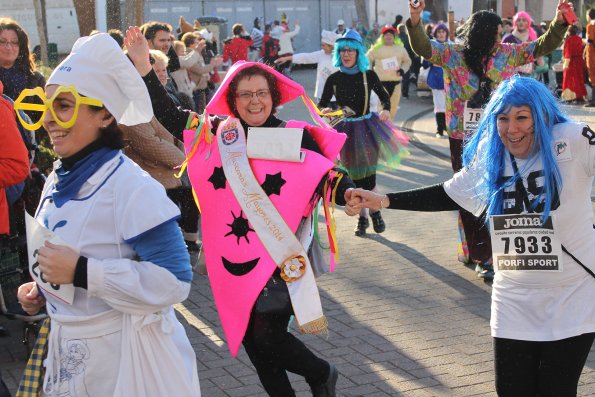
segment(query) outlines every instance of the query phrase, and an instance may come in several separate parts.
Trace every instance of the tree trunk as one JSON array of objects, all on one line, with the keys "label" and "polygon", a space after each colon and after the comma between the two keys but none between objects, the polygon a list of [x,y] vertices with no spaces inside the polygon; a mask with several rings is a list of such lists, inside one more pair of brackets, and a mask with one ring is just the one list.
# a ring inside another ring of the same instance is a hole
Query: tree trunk
[{"label": "tree trunk", "polygon": [[49,65],[48,50],[48,45],[47,22],[46,15],[45,0],[34,0],[35,15],[37,23],[37,27],[39,38],[41,64],[45,65]]},{"label": "tree trunk", "polygon": [[542,19],[542,2],[540,1],[536,1],[526,0],[525,3],[525,11],[529,13],[534,20],[532,21],[536,24],[539,25]]},{"label": "tree trunk", "polygon": [[144,0],[126,0],[125,5],[125,15],[124,26],[129,26],[134,25],[139,26],[143,24],[144,20]]},{"label": "tree trunk", "polygon": [[79,25],[80,36],[88,36],[92,30],[96,29],[95,6],[95,0],[77,0],[73,1],[75,8]]},{"label": "tree trunk", "polygon": [[121,24],[120,0],[106,0],[106,9],[107,29],[122,29]]},{"label": "tree trunk", "polygon": [[366,1],[364,0],[355,0],[356,11],[358,19],[364,26],[367,29],[369,29],[369,20],[367,11],[366,6]]}]

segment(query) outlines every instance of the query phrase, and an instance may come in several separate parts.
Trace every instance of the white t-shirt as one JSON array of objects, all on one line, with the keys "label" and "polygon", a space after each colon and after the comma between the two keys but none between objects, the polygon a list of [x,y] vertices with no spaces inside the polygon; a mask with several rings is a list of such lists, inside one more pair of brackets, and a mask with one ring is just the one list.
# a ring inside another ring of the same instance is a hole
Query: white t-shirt
[{"label": "white t-shirt", "polygon": [[[536,341],[557,340],[595,331],[595,280],[583,268],[565,253],[562,258],[563,268],[561,272],[496,271],[492,292],[492,315],[491,319],[492,335],[496,337]],[[593,228],[593,211],[590,197],[595,171],[595,134],[585,124],[573,123],[562,123],[554,127],[552,149],[560,169],[563,186],[559,189],[560,205],[552,210],[558,221],[556,233],[563,246],[586,266],[595,272],[595,232]],[[480,215],[485,207],[485,195],[477,182],[482,180],[483,171],[471,166],[460,171],[444,184],[445,191],[455,202],[476,215]],[[539,199],[531,193],[538,191],[543,184],[541,158],[534,160],[516,160],[517,164],[530,199]],[[505,213],[526,213],[522,199],[514,185],[507,189],[504,203]],[[514,175],[509,155],[506,151],[504,177]]]}]

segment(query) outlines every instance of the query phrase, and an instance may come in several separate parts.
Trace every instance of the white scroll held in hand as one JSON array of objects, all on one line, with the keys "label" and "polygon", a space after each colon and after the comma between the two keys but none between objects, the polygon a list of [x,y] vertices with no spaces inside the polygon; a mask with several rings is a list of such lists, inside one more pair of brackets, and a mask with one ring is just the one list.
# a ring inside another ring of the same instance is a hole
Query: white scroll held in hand
[{"label": "white scroll held in hand", "polygon": [[72,304],[74,299],[75,288],[73,284],[61,284],[61,285],[50,283],[44,279],[43,273],[41,272],[37,258],[37,250],[44,245],[46,240],[57,245],[68,245],[59,237],[53,232],[43,226],[35,219],[27,213],[25,213],[26,221],[26,229],[29,267],[29,271],[33,279],[44,292],[54,296],[68,304]]},{"label": "white scroll held in hand", "polygon": [[248,158],[296,162],[304,162],[305,152],[301,150],[301,145],[303,133],[303,129],[299,128],[277,128],[249,127],[247,141],[247,154]]}]

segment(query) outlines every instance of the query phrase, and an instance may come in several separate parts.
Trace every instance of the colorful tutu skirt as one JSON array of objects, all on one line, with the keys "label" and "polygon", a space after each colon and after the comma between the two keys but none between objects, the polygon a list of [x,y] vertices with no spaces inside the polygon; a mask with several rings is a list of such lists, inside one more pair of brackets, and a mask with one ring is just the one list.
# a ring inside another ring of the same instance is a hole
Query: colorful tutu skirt
[{"label": "colorful tutu skirt", "polygon": [[409,139],[407,135],[398,129],[390,122],[382,122],[376,113],[372,112],[364,116],[356,118],[346,118],[335,126],[336,130],[347,134],[347,140],[341,151],[341,167],[345,169],[353,180],[363,179],[375,174],[379,170],[395,168],[399,165],[402,159],[410,153],[405,147],[408,143]]}]

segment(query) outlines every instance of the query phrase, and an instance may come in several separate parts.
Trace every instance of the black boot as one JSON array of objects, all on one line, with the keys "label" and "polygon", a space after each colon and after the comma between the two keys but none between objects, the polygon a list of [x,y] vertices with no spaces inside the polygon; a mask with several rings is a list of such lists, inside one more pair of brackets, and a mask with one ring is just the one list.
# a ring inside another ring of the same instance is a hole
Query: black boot
[{"label": "black boot", "polygon": [[324,383],[312,386],[311,387],[313,397],[336,397],[336,385],[338,377],[338,372],[335,366],[329,363],[330,367],[330,371],[327,379]]},{"label": "black boot", "polygon": [[365,236],[366,234],[366,230],[369,226],[369,221],[367,217],[364,217],[360,216],[356,227],[354,230],[355,235],[358,236]]},{"label": "black boot", "polygon": [[440,137],[444,136],[444,131],[446,131],[446,127],[445,114],[444,112],[437,112],[439,113],[435,113],[435,117],[437,126],[437,130],[436,137]]},{"label": "black boot", "polygon": [[375,212],[370,212],[370,217],[371,217],[374,230],[377,233],[381,233],[385,231],[385,224],[381,215],[381,211],[377,211]]}]

